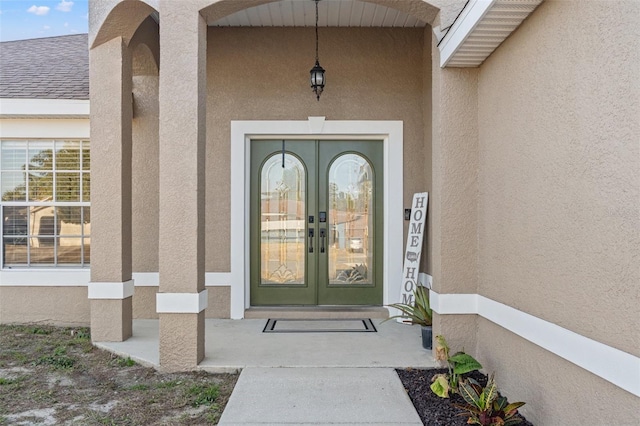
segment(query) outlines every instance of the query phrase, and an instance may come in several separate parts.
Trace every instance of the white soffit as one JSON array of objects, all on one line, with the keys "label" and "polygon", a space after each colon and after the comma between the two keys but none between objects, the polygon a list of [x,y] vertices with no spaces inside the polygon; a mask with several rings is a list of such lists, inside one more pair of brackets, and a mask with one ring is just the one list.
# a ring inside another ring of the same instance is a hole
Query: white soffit
[{"label": "white soffit", "polygon": [[440,51],[440,67],[478,67],[544,0],[469,0],[465,7],[438,46]]},{"label": "white soffit", "polygon": [[[323,0],[318,3],[319,26],[326,27],[399,27],[406,28],[425,27],[425,22],[398,10],[375,4],[356,0]],[[315,26],[315,3],[310,0],[306,1],[296,0],[282,0],[242,10],[212,23],[211,26],[232,27],[311,27]]]}]

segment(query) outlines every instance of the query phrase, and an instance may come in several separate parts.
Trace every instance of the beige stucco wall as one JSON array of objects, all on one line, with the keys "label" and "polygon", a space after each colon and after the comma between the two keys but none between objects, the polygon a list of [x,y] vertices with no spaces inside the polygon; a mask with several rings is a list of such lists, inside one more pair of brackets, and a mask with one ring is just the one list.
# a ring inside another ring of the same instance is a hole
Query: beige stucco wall
[{"label": "beige stucco wall", "polygon": [[134,272],[158,272],[159,183],[159,168],[158,119],[158,76],[133,76],[134,113],[132,123],[133,136],[132,151],[132,263]]},{"label": "beige stucco wall", "polygon": [[[640,349],[638,304],[640,288],[640,94],[638,71],[640,67],[640,4],[636,1],[585,2],[548,0],[481,66],[478,83],[479,161],[478,191],[479,293],[603,343],[638,356]],[[479,320],[477,353],[489,372],[495,368],[500,384],[511,397],[527,401],[525,412],[536,424],[563,425],[594,424],[637,424],[640,399],[486,321]]]},{"label": "beige stucco wall", "polygon": [[[87,297],[87,290],[85,286],[64,287],[42,286],[0,286],[0,324],[13,323],[24,323],[39,322],[63,326],[90,326],[90,302]],[[156,296],[159,287],[137,286],[132,300],[133,319],[159,319],[156,310]],[[205,312],[205,318],[230,318],[230,286],[213,286],[208,288],[208,306]]]},{"label": "beige stucco wall", "polygon": [[[432,68],[432,55],[433,31],[431,27],[427,26],[424,30],[423,37],[423,53],[422,62],[423,92],[422,96],[423,108],[423,127],[424,141],[423,145],[424,153],[424,166],[422,168],[422,177],[424,184],[424,189],[433,197],[432,160],[432,133],[433,129],[432,122],[433,111]],[[431,272],[429,254],[432,250],[432,242],[430,229],[432,229],[433,224],[430,213],[428,208],[427,213],[427,220],[426,233],[424,237],[424,245],[426,251],[421,260],[421,271],[426,271]],[[405,226],[405,234],[408,229]]]},{"label": "beige stucco wall", "polygon": [[[433,289],[438,293],[476,293],[478,272],[477,208],[478,184],[478,105],[477,101],[478,69],[439,68],[439,51],[433,38],[432,72],[431,179],[432,192],[430,197],[428,219],[428,271],[433,277]],[[452,348],[463,348],[470,353],[474,353],[477,339],[477,317],[472,315],[433,315],[434,335],[444,334]]]},{"label": "beige stucco wall", "polygon": [[83,286],[71,287],[36,287],[18,286],[14,287],[0,286],[0,323],[30,323],[35,322],[65,326],[88,326],[90,322],[89,300],[87,298],[87,288]]},{"label": "beige stucco wall", "polygon": [[425,191],[425,161],[423,115],[423,29],[320,28],[320,63],[326,69],[327,85],[318,103],[309,86],[309,72],[315,60],[314,32],[313,28],[209,28],[208,47],[207,153],[206,270],[210,272],[228,272],[230,267],[230,180],[230,120],[306,120],[308,116],[326,116],[327,120],[404,120],[405,178],[405,205],[409,206],[413,192]]},{"label": "beige stucco wall", "polygon": [[[640,67],[640,3],[634,1],[588,2],[547,1],[481,66],[479,83],[480,177],[479,225],[481,294],[515,307],[596,340],[640,356],[640,317],[637,306],[640,294],[640,97],[638,74]],[[617,22],[612,27],[601,22]]]},{"label": "beige stucco wall", "polygon": [[133,315],[133,319],[158,319],[158,315],[156,312],[156,296],[159,287],[145,286],[140,286],[135,288],[135,292],[132,299]]},{"label": "beige stucco wall", "polygon": [[479,342],[477,355],[484,367],[483,372],[490,374],[495,371],[495,378],[500,390],[511,402],[523,401],[527,404],[520,409],[524,416],[535,425],[550,426],[606,425],[629,426],[637,426],[640,410],[640,398],[557,356],[480,317],[478,330]]},{"label": "beige stucco wall", "polygon": [[227,286],[213,286],[207,287],[208,293],[208,305],[205,311],[205,317],[208,318],[224,318],[222,319],[230,318],[230,309],[231,287]]},{"label": "beige stucco wall", "polygon": [[[263,119],[306,120],[308,116],[325,116],[330,120],[404,120],[405,178],[405,206],[409,206],[413,192],[430,190],[427,183],[430,178],[430,157],[425,148],[432,134],[422,123],[431,116],[430,85],[431,29],[395,29],[321,28],[321,63],[327,70],[328,85],[319,103],[315,100],[308,83],[309,70],[314,62],[314,34],[311,28],[208,28],[207,74],[206,233],[206,272],[228,272],[230,268],[230,141],[230,120],[258,120]],[[158,234],[159,174],[157,78],[149,58],[153,58],[144,44],[132,51],[134,68],[133,89],[134,93],[132,163],[133,186],[132,253],[134,272],[158,272]],[[228,289],[210,289],[211,309],[207,309],[207,316],[228,317]],[[134,317],[156,317],[148,289],[144,289],[141,296],[134,299]],[[140,41],[150,46],[152,54],[157,48],[152,42],[157,29],[152,25],[143,24],[135,35],[132,46]]]}]

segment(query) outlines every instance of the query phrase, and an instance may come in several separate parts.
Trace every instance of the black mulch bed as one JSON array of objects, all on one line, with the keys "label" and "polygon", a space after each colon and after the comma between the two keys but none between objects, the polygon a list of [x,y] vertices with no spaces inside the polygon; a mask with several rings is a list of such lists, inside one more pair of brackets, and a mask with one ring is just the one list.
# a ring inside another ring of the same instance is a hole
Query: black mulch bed
[{"label": "black mulch bed", "polygon": [[[413,369],[403,370],[397,369],[397,373],[424,425],[429,426],[462,426],[467,425],[466,421],[467,417],[457,415],[463,411],[451,405],[454,403],[465,404],[461,396],[454,394],[449,398],[441,398],[435,395],[430,388],[432,382],[432,378],[435,374],[446,373],[447,369],[430,369],[426,370],[418,369]],[[471,377],[478,381],[482,386],[486,385],[487,377],[479,372],[475,371],[466,375]],[[523,426],[534,426],[523,418],[523,421],[518,425]]]}]

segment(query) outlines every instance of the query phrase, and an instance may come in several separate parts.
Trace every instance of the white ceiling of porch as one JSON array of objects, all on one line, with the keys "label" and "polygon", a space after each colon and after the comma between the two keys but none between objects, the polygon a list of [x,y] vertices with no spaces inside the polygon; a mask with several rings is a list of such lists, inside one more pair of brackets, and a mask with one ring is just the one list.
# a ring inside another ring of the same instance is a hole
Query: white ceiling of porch
[{"label": "white ceiling of porch", "polygon": [[[383,6],[356,0],[321,0],[319,4],[319,26],[328,27],[401,27],[405,28],[424,27],[425,23],[418,19],[403,12]],[[211,26],[272,27],[310,27],[315,25],[315,3],[310,0],[282,0],[243,10],[214,22]]]},{"label": "white ceiling of porch", "polygon": [[[428,3],[440,8],[440,27],[435,27],[434,32],[440,40],[441,66],[458,67],[477,67],[545,0],[432,0]],[[411,15],[396,9],[369,2],[357,0],[321,0],[319,4],[319,27],[390,27],[411,28],[426,27],[425,22]],[[315,3],[311,0],[281,0],[242,10],[210,23],[211,26],[232,27],[313,27],[315,23]],[[403,0],[388,0],[387,4],[399,3]]]}]

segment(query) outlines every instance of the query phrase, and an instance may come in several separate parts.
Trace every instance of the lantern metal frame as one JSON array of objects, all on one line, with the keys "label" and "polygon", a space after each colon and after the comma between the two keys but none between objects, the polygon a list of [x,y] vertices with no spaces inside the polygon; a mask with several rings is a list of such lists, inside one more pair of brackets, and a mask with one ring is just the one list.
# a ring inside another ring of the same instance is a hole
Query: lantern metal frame
[{"label": "lantern metal frame", "polygon": [[315,65],[310,71],[310,79],[311,87],[316,96],[318,102],[324,89],[326,82],[325,74],[325,70],[320,66],[319,61],[319,49],[318,26],[318,4],[320,0],[315,0],[315,19],[315,29],[316,51]]}]

